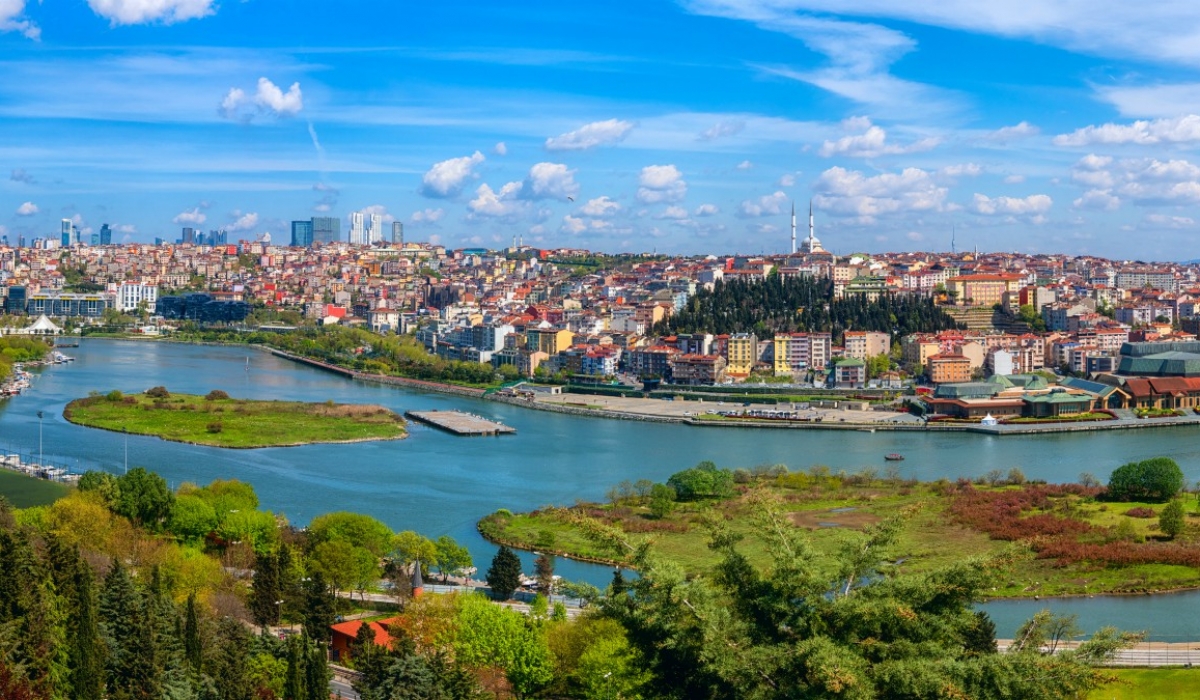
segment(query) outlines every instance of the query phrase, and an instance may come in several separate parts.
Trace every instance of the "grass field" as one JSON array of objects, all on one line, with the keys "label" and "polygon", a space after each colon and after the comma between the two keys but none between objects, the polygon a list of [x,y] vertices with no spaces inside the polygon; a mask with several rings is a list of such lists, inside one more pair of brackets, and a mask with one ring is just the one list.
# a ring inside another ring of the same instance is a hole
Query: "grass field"
[{"label": "grass field", "polygon": [[[860,529],[912,508],[889,557],[902,562],[900,569],[912,573],[931,570],[971,556],[1013,553],[1015,560],[989,593],[997,597],[1026,597],[1165,590],[1200,586],[1200,571],[1196,567],[1155,562],[1119,565],[1036,557],[1031,541],[1004,541],[957,522],[948,509],[953,502],[944,485],[876,480],[855,485],[811,486],[793,489],[783,485],[798,474],[758,483],[753,489],[767,489],[782,499],[794,525],[805,530],[817,551],[833,551]],[[522,514],[494,514],[479,521],[479,531],[490,539],[522,548],[612,562],[617,555],[591,539],[574,521],[583,514],[620,529],[632,536],[653,539],[656,550],[691,572],[701,572],[713,566],[718,558],[708,546],[707,517],[719,518],[732,533],[742,536],[739,547],[757,566],[769,566],[765,545],[754,530],[747,494],[726,500],[679,503],[671,514],[660,520],[652,519],[647,507],[632,500],[614,504],[580,504],[568,510],[551,508]],[[1057,510],[1070,501],[1070,516],[1112,533],[1121,524],[1133,538],[1156,543],[1158,517],[1140,518],[1124,515],[1133,507],[1161,508],[1162,504],[1104,503],[1072,497],[1053,504]],[[1200,527],[1195,516],[1189,516],[1189,524],[1178,542],[1185,547],[1198,547]],[[981,492],[1019,488],[1009,486],[977,486]]]},{"label": "grass field", "polygon": [[62,484],[26,476],[22,474],[6,470],[0,470],[0,493],[13,505],[19,508],[25,508],[50,504],[68,493],[69,488]]},{"label": "grass field", "polygon": [[1149,700],[1161,698],[1200,698],[1200,669],[1172,669],[1123,669],[1111,671],[1120,681],[1088,694],[1088,700]]},{"label": "grass field", "polygon": [[72,401],[64,410],[64,417],[71,422],[85,426],[159,437],[167,440],[230,448],[251,448],[401,438],[405,433],[403,418],[381,406],[246,400],[230,398],[212,398],[183,394],[172,394],[164,398],[154,398],[145,394],[127,396],[113,392]]}]

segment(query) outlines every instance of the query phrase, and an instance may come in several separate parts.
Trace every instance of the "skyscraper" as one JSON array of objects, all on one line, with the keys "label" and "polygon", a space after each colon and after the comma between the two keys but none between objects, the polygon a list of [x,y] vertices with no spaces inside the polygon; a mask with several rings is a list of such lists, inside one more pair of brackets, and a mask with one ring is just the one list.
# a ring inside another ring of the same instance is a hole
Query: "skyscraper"
[{"label": "skyscraper", "polygon": [[382,215],[378,214],[370,214],[369,219],[369,226],[367,230],[366,243],[373,244],[384,240],[383,232]]},{"label": "skyscraper", "polygon": [[61,219],[61,235],[60,239],[62,247],[69,247],[78,242],[78,238],[77,230],[71,219]]},{"label": "skyscraper", "polygon": [[307,221],[293,221],[291,224],[291,246],[296,247],[312,247],[314,240],[314,220]]},{"label": "skyscraper", "polygon": [[340,219],[333,217],[314,217],[311,219],[312,227],[312,240],[311,244],[315,246],[324,244],[335,243],[340,240]]},{"label": "skyscraper", "polygon": [[109,224],[105,223],[100,227],[99,242],[100,245],[110,245],[112,241],[112,233]]},{"label": "skyscraper", "polygon": [[351,228],[349,236],[349,243],[353,245],[361,245],[366,243],[366,232],[364,226],[364,214],[361,212],[354,212],[350,214]]},{"label": "skyscraper", "polygon": [[195,243],[195,237],[196,229],[191,227],[183,227],[181,236],[180,243],[185,244],[191,244]]},{"label": "skyscraper", "polygon": [[391,242],[395,244],[404,244],[403,223],[398,221],[392,222],[392,238]]}]

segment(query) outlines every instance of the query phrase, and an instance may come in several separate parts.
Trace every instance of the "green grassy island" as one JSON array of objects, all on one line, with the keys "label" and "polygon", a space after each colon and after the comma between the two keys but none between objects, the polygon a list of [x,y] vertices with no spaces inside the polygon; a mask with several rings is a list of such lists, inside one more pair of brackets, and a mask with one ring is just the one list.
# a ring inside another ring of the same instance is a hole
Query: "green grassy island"
[{"label": "green grassy island", "polygon": [[998,560],[991,597],[1024,597],[1156,592],[1200,587],[1200,525],[1194,512],[1195,501],[1180,494],[1176,502],[1185,506],[1178,531],[1168,535],[1160,530],[1160,516],[1168,503],[1115,500],[1100,485],[1028,483],[1018,470],[975,480],[919,482],[868,470],[858,474],[835,474],[822,467],[791,473],[781,466],[751,470],[708,469],[704,464],[673,476],[667,484],[625,483],[610,490],[608,501],[515,514],[503,509],[480,520],[477,528],[487,539],[514,547],[627,566],[632,559],[611,549],[597,531],[614,533],[630,542],[653,541],[655,550],[693,574],[712,573],[721,556],[709,546],[715,525],[740,540],[739,548],[754,566],[767,568],[771,558],[750,514],[764,497],[779,502],[794,527],[807,530],[814,551],[828,555],[850,547],[878,524],[899,516],[902,528],[888,555],[899,573],[926,573],[973,556]]},{"label": "green grassy island", "polygon": [[115,391],[74,400],[64,408],[64,417],[72,423],[119,432],[156,436],[166,440],[226,448],[253,448],[396,439],[406,436],[403,417],[382,406],[254,400],[230,398],[224,391],[214,391],[205,396],[169,393],[164,387],[155,387],[142,394],[128,395]]}]

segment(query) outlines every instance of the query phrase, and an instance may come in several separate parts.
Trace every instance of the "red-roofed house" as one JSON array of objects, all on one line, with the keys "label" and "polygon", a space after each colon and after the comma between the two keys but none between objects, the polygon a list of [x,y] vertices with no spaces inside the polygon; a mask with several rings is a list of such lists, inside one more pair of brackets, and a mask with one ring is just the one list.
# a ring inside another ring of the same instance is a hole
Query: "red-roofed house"
[{"label": "red-roofed house", "polygon": [[390,618],[383,620],[366,622],[361,620],[353,620],[335,624],[331,626],[331,646],[332,660],[337,661],[347,659],[351,654],[350,649],[358,634],[360,629],[364,624],[369,626],[374,633],[374,643],[386,648],[391,646],[392,638],[387,628],[399,618]]}]

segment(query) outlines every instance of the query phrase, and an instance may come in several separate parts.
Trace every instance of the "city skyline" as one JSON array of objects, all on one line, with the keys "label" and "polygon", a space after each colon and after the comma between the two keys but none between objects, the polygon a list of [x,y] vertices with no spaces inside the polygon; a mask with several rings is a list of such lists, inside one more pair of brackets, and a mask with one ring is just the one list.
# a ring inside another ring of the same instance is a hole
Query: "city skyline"
[{"label": "city skyline", "polygon": [[[836,253],[967,248],[1092,254],[1121,259],[1181,260],[1200,257],[1188,247],[1200,206],[1200,80],[1194,68],[1200,13],[1185,7],[1131,8],[1113,4],[1044,3],[1038,10],[921,2],[898,7],[860,0],[833,4],[810,0],[691,0],[588,9],[537,2],[516,8],[463,3],[445,7],[337,7],[297,2],[289,15],[261,1],[219,5],[207,0],[119,0],[67,7],[18,1],[0,4],[0,42],[7,79],[0,89],[0,227],[10,240],[57,237],[61,219],[71,219],[85,242],[107,222],[114,241],[175,240],[183,227],[228,231],[231,240],[270,233],[273,241],[289,241],[292,221],[334,216],[349,233],[355,212],[363,215],[376,239],[398,221],[407,240],[502,248],[519,236],[527,245],[617,251],[785,253],[790,247],[790,204],[812,201],[823,246]],[[372,36],[363,27],[409,28]]]}]

